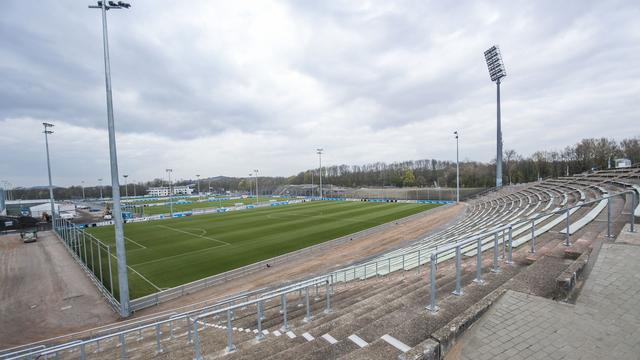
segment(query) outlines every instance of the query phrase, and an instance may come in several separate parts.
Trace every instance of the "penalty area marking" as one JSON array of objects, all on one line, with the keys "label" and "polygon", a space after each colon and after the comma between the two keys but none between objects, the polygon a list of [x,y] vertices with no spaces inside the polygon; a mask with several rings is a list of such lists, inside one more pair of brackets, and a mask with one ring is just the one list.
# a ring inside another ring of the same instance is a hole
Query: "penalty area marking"
[{"label": "penalty area marking", "polygon": [[[157,225],[155,226],[165,228],[167,229],[196,237],[198,237],[209,240],[224,244],[225,245],[231,245],[230,243],[220,240],[202,235],[194,234],[187,231],[182,230],[163,225]],[[202,229],[198,230],[203,230],[206,235],[206,230]]]},{"label": "penalty area marking", "polygon": [[183,253],[164,257],[151,260],[144,262],[134,264],[131,266],[135,266],[144,265],[161,261],[178,257],[190,255],[201,252],[205,252],[214,249],[221,247],[228,246],[223,244],[206,248]]}]

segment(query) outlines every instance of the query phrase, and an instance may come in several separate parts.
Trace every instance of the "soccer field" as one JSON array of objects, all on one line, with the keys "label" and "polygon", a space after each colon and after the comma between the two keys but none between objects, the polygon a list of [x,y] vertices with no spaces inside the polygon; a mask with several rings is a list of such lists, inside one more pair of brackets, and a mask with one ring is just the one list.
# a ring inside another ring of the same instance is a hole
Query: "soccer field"
[{"label": "soccer field", "polygon": [[[315,202],[204,215],[147,222],[125,224],[124,228],[131,298],[136,298],[276,256],[323,242],[436,207],[437,205],[421,204],[346,202]],[[107,244],[114,244],[113,227],[97,227],[86,230]],[[116,290],[115,259],[113,261],[113,282]]]}]

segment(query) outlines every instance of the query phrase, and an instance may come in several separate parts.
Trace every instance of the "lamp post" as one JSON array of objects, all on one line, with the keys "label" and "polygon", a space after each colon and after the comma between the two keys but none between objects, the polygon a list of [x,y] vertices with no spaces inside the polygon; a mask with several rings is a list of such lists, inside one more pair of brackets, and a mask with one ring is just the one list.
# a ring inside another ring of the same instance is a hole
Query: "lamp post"
[{"label": "lamp post", "polygon": [[249,174],[249,188],[250,192],[249,197],[253,196],[252,195],[252,186],[254,186],[250,183],[252,182],[251,180],[253,176],[253,173],[249,173],[248,176]]},{"label": "lamp post", "polygon": [[85,199],[85,182],[83,179],[81,182],[82,190],[82,195],[84,201]]},{"label": "lamp post", "polygon": [[254,169],[255,174],[256,192],[256,204],[260,203],[259,202],[259,197],[258,180],[258,175],[259,171],[258,169]]},{"label": "lamp post", "polygon": [[200,175],[198,174],[196,175],[197,179],[197,183],[198,197],[200,197],[200,185],[199,181]]},{"label": "lamp post", "polygon": [[499,46],[495,45],[484,52],[485,58],[488,68],[490,77],[492,81],[496,82],[497,90],[497,146],[496,169],[496,187],[499,188],[502,186],[502,144],[501,121],[500,94],[500,87],[501,79],[506,76],[506,71],[501,56]]},{"label": "lamp post", "polygon": [[99,183],[100,197],[101,201],[103,198],[103,191],[102,180],[104,179],[100,178],[98,179]]},{"label": "lamp post", "polygon": [[128,187],[127,180],[128,176],[127,174],[123,174],[124,179],[125,183],[125,197],[128,197]]},{"label": "lamp post", "polygon": [[53,190],[52,180],[51,173],[50,159],[48,141],[48,135],[53,134],[53,130],[47,130],[55,125],[49,123],[43,122],[44,130],[43,132],[45,136],[45,142],[47,162],[48,177],[49,185],[50,204],[51,208],[51,214],[52,224],[55,217],[55,210]]},{"label": "lamp post", "polygon": [[459,202],[459,191],[460,187],[459,182],[459,136],[458,131],[454,131],[456,142],[456,202]]},{"label": "lamp post", "polygon": [[113,109],[110,70],[107,22],[106,11],[112,9],[128,9],[130,5],[121,1],[115,2],[110,0],[108,6],[105,1],[98,1],[97,5],[90,5],[89,8],[101,10],[103,37],[103,42],[107,111],[107,121],[108,125],[111,173],[112,191],[112,198],[113,204],[112,208],[115,233],[115,237],[118,279],[120,302],[120,317],[128,317],[130,314],[129,297],[129,291],[123,228],[123,222],[121,210],[119,182]]},{"label": "lamp post", "polygon": [[173,170],[168,168],[166,171],[168,175],[169,194],[170,213],[170,216],[173,217],[172,198],[172,189],[171,174]]},{"label": "lamp post", "polygon": [[319,188],[320,194],[320,200],[322,200],[323,196],[322,177],[322,162],[321,160],[323,151],[325,151],[321,148],[318,148],[316,151],[319,156],[319,184],[320,190]]}]

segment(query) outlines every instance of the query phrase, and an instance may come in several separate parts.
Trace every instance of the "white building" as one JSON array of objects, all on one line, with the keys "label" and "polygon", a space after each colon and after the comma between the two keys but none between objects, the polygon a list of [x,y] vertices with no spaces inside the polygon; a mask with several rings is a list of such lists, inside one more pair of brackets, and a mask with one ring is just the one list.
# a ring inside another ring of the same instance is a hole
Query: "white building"
[{"label": "white building", "polygon": [[615,159],[615,167],[618,168],[627,168],[631,167],[631,160],[624,158],[618,158],[620,159]]},{"label": "white building", "polygon": [[[68,203],[65,202],[61,203],[54,203],[54,208],[57,214],[61,216],[65,213],[65,217],[74,217],[76,208],[73,203]],[[50,203],[45,203],[29,207],[30,212],[32,217],[37,218],[41,218],[43,213],[51,214],[51,207]]]},{"label": "white building", "polygon": [[[169,187],[152,187],[147,189],[147,195],[155,197],[164,197],[169,196]],[[173,195],[191,195],[193,191],[192,187],[186,186],[176,186],[172,187],[172,191]]]}]

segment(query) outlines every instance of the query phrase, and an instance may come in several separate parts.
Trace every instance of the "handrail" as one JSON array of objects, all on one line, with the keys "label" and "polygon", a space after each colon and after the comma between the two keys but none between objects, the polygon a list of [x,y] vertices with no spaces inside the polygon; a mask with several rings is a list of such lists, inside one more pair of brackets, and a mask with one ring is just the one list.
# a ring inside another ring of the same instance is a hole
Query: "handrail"
[{"label": "handrail", "polygon": [[[243,295],[226,299],[223,303],[219,303],[206,307],[177,314],[164,314],[165,319],[117,331],[83,340],[77,340],[57,345],[47,349],[34,350],[33,354],[47,354],[79,346],[83,352],[85,344],[94,343],[118,336],[121,342],[121,351],[124,351],[124,335],[156,327],[157,346],[160,346],[158,331],[160,326],[181,319],[193,321],[194,349],[197,359],[201,359],[201,353],[198,326],[200,320],[208,317],[227,313],[227,335],[228,339],[227,350],[232,351],[234,347],[232,342],[231,323],[232,311],[254,305],[257,307],[258,338],[261,332],[262,305],[266,301],[280,297],[283,310],[284,322],[283,330],[288,330],[286,308],[287,294],[297,291],[305,290],[305,295],[307,302],[307,316],[310,310],[308,299],[309,287],[320,285],[326,285],[326,312],[331,311],[330,304],[331,290],[340,273],[345,273],[345,282],[347,272],[355,269],[369,266],[373,264],[389,261],[393,258],[384,258],[362,264],[357,264],[281,287],[258,295],[253,299]],[[467,236],[463,240],[454,242],[428,250],[416,250],[394,256],[396,258],[425,251],[424,254],[430,254],[431,268],[431,303],[427,309],[437,312],[435,285],[435,273],[438,260],[437,255],[456,250],[456,290],[461,296],[460,279],[460,268],[461,248],[477,241],[477,273],[475,281],[482,282],[481,269],[482,240],[494,235],[494,259],[492,271],[498,272],[497,255],[498,234],[505,231],[509,231],[509,252],[507,263],[512,262],[511,254],[512,248],[512,230],[517,227],[530,222],[532,229],[532,250],[535,251],[535,236],[534,232],[535,220],[557,214],[569,213],[571,209],[584,207],[600,201],[631,194],[633,199],[633,208],[637,202],[636,190],[627,190],[608,195],[592,200],[539,214],[537,216],[493,227],[478,234]],[[228,304],[234,300],[238,300],[244,297],[248,298],[244,302]],[[634,220],[632,212],[631,231],[634,231]],[[189,335],[191,338],[191,328],[188,324]],[[129,326],[137,324],[137,322],[126,324]],[[140,321],[147,322],[155,318]],[[567,241],[570,236],[567,231]],[[225,305],[218,309],[214,308]]]}]

